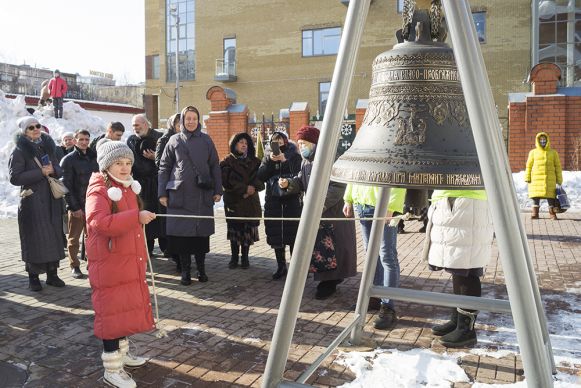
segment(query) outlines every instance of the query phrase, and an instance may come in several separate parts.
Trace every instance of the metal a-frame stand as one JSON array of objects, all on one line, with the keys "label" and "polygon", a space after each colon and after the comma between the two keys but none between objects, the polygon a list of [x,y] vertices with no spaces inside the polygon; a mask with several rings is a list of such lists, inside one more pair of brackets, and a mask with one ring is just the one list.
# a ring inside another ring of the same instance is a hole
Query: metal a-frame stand
[{"label": "metal a-frame stand", "polygon": [[[354,320],[329,346],[325,352],[294,382],[282,380],[301,301],[309,265],[322,210],[339,135],[338,130],[345,107],[363,30],[371,0],[350,0],[342,38],[332,79],[326,114],[324,118],[315,162],[296,238],[296,243],[279,310],[262,384],[262,388],[289,387],[306,387],[305,382],[327,356],[350,334],[351,344],[359,343],[370,296],[385,297],[413,302],[444,306],[469,308],[500,312],[512,312],[528,387],[552,388],[554,368],[545,315],[521,218],[490,86],[470,10],[468,0],[442,0],[465,97],[484,182],[486,186],[510,302],[491,299],[442,294],[413,290],[371,286],[385,221],[373,221]],[[386,214],[390,188],[383,188],[380,192],[374,218]]]}]

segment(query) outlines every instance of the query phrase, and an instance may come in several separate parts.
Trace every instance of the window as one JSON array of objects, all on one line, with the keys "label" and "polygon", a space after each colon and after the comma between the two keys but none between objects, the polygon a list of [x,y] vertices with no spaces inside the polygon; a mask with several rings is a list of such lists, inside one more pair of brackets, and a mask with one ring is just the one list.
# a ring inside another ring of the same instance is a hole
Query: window
[{"label": "window", "polygon": [[476,12],[472,13],[473,20],[476,27],[477,36],[480,43],[486,43],[486,12]]},{"label": "window", "polygon": [[319,111],[322,118],[324,116],[327,103],[331,84],[330,82],[322,82],[320,83],[319,84]]},{"label": "window", "polygon": [[160,79],[160,59],[159,55],[155,55],[152,59],[152,78],[155,79]]},{"label": "window", "polygon": [[[176,51],[179,50],[178,56],[179,60],[179,80],[195,80],[195,0],[166,0],[166,75],[167,81],[175,81],[176,77],[175,73],[176,61]],[[171,8],[176,7],[179,23],[179,32],[176,28],[176,18],[172,15]]]},{"label": "window", "polygon": [[150,55],[146,57],[145,69],[146,73],[146,79],[159,79],[160,77],[160,59],[159,55]]},{"label": "window", "polygon": [[[539,36],[538,57],[540,63],[547,62],[556,64],[561,68],[562,74],[562,78],[564,85],[568,85],[581,86],[581,61],[578,60],[581,56],[581,22],[581,8],[569,9],[567,0],[542,0],[539,6]],[[569,16],[571,16],[571,29],[573,33],[568,34]],[[579,1],[575,2],[578,6]]]},{"label": "window", "polygon": [[405,0],[397,0],[397,12],[401,14],[402,13],[403,13],[404,4]]},{"label": "window", "polygon": [[337,54],[341,36],[341,27],[333,27],[335,28],[330,28],[310,30],[303,30],[302,36],[303,46],[302,53],[303,57],[333,55]]},{"label": "window", "polygon": [[224,69],[223,69],[226,74],[235,75],[236,73],[236,38],[225,38],[223,42],[224,50]]}]

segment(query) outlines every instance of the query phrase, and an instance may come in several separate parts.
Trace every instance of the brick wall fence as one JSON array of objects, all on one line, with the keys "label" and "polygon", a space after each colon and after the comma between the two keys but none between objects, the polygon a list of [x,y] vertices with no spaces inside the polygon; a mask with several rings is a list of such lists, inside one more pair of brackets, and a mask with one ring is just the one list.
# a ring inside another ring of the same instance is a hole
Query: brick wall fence
[{"label": "brick wall fence", "polygon": [[[212,86],[206,93],[206,98],[210,101],[211,109],[209,113],[209,117],[206,121],[206,129],[208,134],[212,139],[216,147],[220,160],[229,154],[229,141],[232,136],[238,133],[243,132],[249,133],[248,120],[249,111],[247,105],[236,103],[236,94],[232,90],[218,86]],[[309,124],[309,119],[310,111],[307,103],[293,103],[289,112],[289,138],[294,139],[296,132],[301,126]]]},{"label": "brick wall fence", "polygon": [[543,131],[549,134],[551,148],[555,149],[559,154],[563,170],[579,170],[581,137],[581,96],[576,88],[558,88],[558,82],[561,77],[561,70],[557,65],[549,63],[541,63],[532,68],[528,81],[532,84],[532,92],[515,99],[509,103],[509,125],[508,148],[509,160],[512,171],[517,172],[525,169],[529,151],[535,146],[535,137],[537,133]]}]

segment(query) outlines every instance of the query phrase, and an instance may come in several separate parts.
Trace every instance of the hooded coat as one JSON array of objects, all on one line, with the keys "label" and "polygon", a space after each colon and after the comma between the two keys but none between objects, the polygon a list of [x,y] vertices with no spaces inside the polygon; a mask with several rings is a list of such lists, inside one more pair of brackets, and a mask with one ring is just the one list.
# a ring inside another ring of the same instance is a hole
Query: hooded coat
[{"label": "hooded coat", "polygon": [[[335,238],[335,251],[337,262],[337,268],[331,271],[316,273],[314,275],[314,280],[318,281],[339,280],[357,275],[357,264],[356,231],[354,221],[344,221],[334,222],[330,221],[329,223],[333,226]],[[343,196],[347,185],[336,182],[330,182],[329,185],[323,208],[322,218],[345,218],[343,211]],[[316,146],[311,156],[307,159],[303,159],[300,172],[297,176],[289,180],[288,192],[293,193],[307,192],[316,151]]]},{"label": "hooded coat", "polygon": [[[232,138],[230,142],[230,154],[223,159],[220,163],[222,178],[222,183],[224,190],[224,198],[225,213],[227,217],[261,217],[262,211],[258,192],[264,190],[264,184],[258,177],[258,169],[260,165],[260,161],[255,155],[255,148],[251,137],[246,133],[239,133]],[[246,157],[238,156],[235,149],[237,143],[242,139],[246,139],[248,145]],[[228,220],[228,223],[247,223],[254,226],[258,226],[260,221],[244,221]],[[254,194],[244,198],[244,194],[246,194],[248,186],[254,186],[255,190]]]},{"label": "hooded coat", "polygon": [[[550,148],[550,139],[548,134],[544,132],[540,132],[536,135],[535,142],[535,148],[530,151],[526,165],[525,178],[525,182],[529,182],[528,190],[529,198],[556,198],[556,184],[562,184],[562,171],[558,153],[554,150]],[[545,136],[547,140],[546,146],[542,147],[539,142],[540,136]]]},{"label": "hooded coat", "polygon": [[[265,217],[297,218],[301,216],[302,208],[301,193],[284,193],[284,191],[278,189],[278,182],[279,178],[285,178],[289,179],[297,176],[301,168],[302,159],[294,143],[288,142],[284,151],[286,162],[280,162],[271,160],[268,155],[263,158],[261,165],[258,171],[258,176],[266,185],[264,212]],[[280,247],[284,245],[294,245],[295,240],[298,227],[298,221],[284,221],[265,221],[265,230],[267,237],[267,243],[273,247]]]},{"label": "hooded coat", "polygon": [[21,196],[18,212],[18,220],[22,260],[28,263],[35,263],[39,264],[59,261],[64,258],[62,204],[62,199],[55,199],[52,195],[48,181],[35,161],[34,156],[40,161],[42,156],[47,154],[55,171],[53,177],[61,177],[62,171],[58,163],[56,155],[56,146],[53,139],[49,135],[42,133],[40,143],[33,143],[20,132],[14,138],[15,146],[12,152],[8,163],[10,183],[16,186],[21,186],[21,194],[27,190],[32,190],[31,195]]},{"label": "hooded coat", "polygon": [[97,172],[91,176],[87,192],[86,209],[87,237],[86,249],[89,260],[89,279],[92,290],[92,302],[95,313],[94,328],[95,336],[102,339],[115,339],[138,333],[154,330],[154,324],[146,275],[147,257],[147,250],[143,232],[143,227],[139,222],[139,208],[136,195],[131,188],[125,188],[111,179],[111,187],[121,188],[122,196],[117,203],[118,212],[112,214],[112,201],[108,195],[108,189],[101,173]]},{"label": "hooded coat", "polygon": [[[169,139],[162,156],[159,167],[158,184],[158,197],[168,197],[167,214],[213,216],[214,195],[222,195],[222,184],[221,173],[217,151],[211,138],[201,131],[201,125],[194,132],[188,132],[183,123],[184,115],[181,116],[181,132],[174,135]],[[166,222],[166,232],[169,236],[192,237],[208,237],[215,233],[214,219],[169,218]],[[214,184],[214,190],[206,190],[197,186],[196,179],[198,172],[212,177]],[[195,167],[191,164],[195,162]]]}]

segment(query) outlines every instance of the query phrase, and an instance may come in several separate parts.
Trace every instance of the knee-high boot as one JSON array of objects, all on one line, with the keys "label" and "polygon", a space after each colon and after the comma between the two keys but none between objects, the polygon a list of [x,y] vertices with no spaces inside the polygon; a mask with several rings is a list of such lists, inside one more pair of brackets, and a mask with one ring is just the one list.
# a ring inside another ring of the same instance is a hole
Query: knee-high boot
[{"label": "knee-high boot", "polygon": [[249,250],[250,246],[248,245],[242,245],[241,252],[241,267],[242,269],[246,269],[249,268]]},{"label": "knee-high boot", "polygon": [[237,241],[230,241],[231,247],[231,259],[228,265],[229,269],[234,269],[238,267],[239,255],[240,250],[240,246]]},{"label": "knee-high boot", "polygon": [[274,279],[272,280],[277,280],[281,278],[287,274],[287,269],[285,255],[285,248],[284,246],[281,248],[276,248],[275,250],[275,254],[277,262],[277,271],[273,273],[272,278]]},{"label": "knee-high boot", "polygon": [[181,279],[180,283],[183,285],[190,285],[191,283],[191,255],[189,254],[181,254],[180,253],[179,258],[181,265]]},{"label": "knee-high boot", "polygon": [[207,282],[208,278],[205,271],[205,254],[196,254],[195,257],[197,268],[197,277],[199,282]]}]

